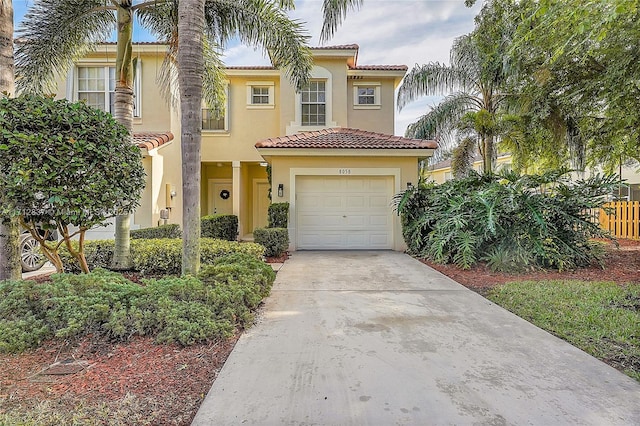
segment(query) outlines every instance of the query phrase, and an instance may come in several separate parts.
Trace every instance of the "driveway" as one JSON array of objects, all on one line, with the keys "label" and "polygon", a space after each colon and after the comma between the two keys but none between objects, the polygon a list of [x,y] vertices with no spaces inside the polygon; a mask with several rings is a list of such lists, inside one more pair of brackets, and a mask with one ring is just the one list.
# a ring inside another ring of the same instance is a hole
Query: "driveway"
[{"label": "driveway", "polygon": [[640,384],[618,371],[501,308],[410,257],[396,252],[295,252],[278,273],[276,282],[258,324],[241,337],[197,414],[193,425],[508,425],[640,425]]}]

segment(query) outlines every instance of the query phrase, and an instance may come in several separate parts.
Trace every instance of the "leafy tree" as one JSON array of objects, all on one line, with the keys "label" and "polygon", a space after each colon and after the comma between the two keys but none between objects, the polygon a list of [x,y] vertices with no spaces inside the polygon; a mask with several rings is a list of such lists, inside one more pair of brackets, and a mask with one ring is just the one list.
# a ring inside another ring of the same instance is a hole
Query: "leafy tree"
[{"label": "leafy tree", "polygon": [[[77,103],[25,94],[16,98],[0,100],[0,171],[0,185],[6,198],[12,200],[11,205],[0,205],[0,215],[18,218],[21,224],[38,240],[45,255],[61,273],[64,269],[58,251],[62,243],[78,261],[83,271],[88,272],[84,251],[84,237],[87,230],[118,214],[131,214],[137,205],[145,181],[139,148],[126,140],[127,130],[105,112]],[[37,224],[43,226],[46,234],[56,229],[63,240],[51,242],[36,229]],[[70,242],[75,236],[79,239],[78,250]],[[69,226],[77,226],[74,232]]]},{"label": "leafy tree", "polygon": [[[0,0],[0,98],[6,96],[12,96],[14,92],[14,66],[13,43],[13,9],[11,0]],[[15,219],[0,217],[0,281],[10,279],[19,279],[21,275],[21,271],[19,259],[19,225]],[[0,193],[0,204],[8,204],[8,200]]]}]

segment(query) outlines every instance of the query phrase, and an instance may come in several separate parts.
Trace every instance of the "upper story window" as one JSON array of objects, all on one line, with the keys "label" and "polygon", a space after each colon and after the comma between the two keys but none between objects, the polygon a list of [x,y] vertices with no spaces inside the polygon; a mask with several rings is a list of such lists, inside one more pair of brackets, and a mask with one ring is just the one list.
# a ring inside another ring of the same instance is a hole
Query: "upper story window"
[{"label": "upper story window", "polygon": [[[112,114],[115,114],[115,99],[116,77],[115,67],[111,66],[78,66],[76,74],[75,89],[74,98],[78,100],[84,100],[87,105],[104,110]],[[140,73],[138,68],[134,82],[134,117],[141,117],[140,96]]]},{"label": "upper story window", "polygon": [[326,86],[325,81],[313,80],[301,92],[301,105],[302,109],[301,122],[302,126],[324,126],[326,122]]},{"label": "upper story window", "polygon": [[274,82],[266,81],[250,81],[246,83],[247,89],[247,109],[272,109],[275,107],[274,98]]},{"label": "upper story window", "polygon": [[354,109],[379,109],[381,104],[380,99],[380,83],[372,82],[364,82],[362,83],[354,84]]},{"label": "upper story window", "polygon": [[202,129],[205,130],[223,131],[227,130],[226,121],[226,115],[224,112],[220,112],[214,109],[206,108],[202,108]]}]

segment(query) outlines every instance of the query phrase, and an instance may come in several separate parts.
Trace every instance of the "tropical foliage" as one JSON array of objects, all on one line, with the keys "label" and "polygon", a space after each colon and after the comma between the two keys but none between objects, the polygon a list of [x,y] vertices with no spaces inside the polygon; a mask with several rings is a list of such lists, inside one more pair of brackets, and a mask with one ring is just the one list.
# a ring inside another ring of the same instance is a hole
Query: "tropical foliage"
[{"label": "tropical foliage", "polygon": [[573,182],[569,180],[567,170],[538,175],[520,175],[513,172],[503,172],[499,175],[470,173],[466,178],[453,180],[440,185],[424,183],[397,196],[395,202],[403,224],[403,235],[410,251],[416,255],[427,257],[438,263],[452,263],[467,269],[479,261],[486,261],[491,268],[502,271],[513,271],[544,267],[564,270],[584,266],[600,260],[602,253],[598,245],[591,242],[594,237],[609,237],[591,218],[590,211],[599,207],[618,182],[615,176],[598,176]]},{"label": "tropical foliage", "polygon": [[[44,254],[60,272],[64,269],[58,253],[59,246],[65,244],[84,272],[88,272],[84,251],[84,234],[93,226],[103,224],[107,218],[120,214],[131,214],[137,206],[140,192],[144,187],[145,176],[139,149],[125,139],[126,129],[120,125],[107,113],[82,104],[30,95],[22,95],[16,98],[0,99],[0,171],[0,183],[4,195],[12,202],[0,205],[0,215],[18,217],[21,223],[40,244]],[[48,235],[40,235],[37,227],[44,227],[47,234],[55,229],[62,238],[60,241],[47,241]],[[80,238],[77,249],[70,246],[73,237]]]}]

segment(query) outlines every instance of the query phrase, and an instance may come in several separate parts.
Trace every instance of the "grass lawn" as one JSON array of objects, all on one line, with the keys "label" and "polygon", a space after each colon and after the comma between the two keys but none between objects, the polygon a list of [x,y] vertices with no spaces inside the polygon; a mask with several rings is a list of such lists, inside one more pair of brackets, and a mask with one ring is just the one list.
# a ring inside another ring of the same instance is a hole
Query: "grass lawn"
[{"label": "grass lawn", "polygon": [[548,281],[527,281],[513,282],[495,287],[487,293],[487,297],[506,309],[561,338],[624,372],[640,382],[640,285],[636,284],[621,285],[609,282],[589,282],[566,280],[550,280]]}]

